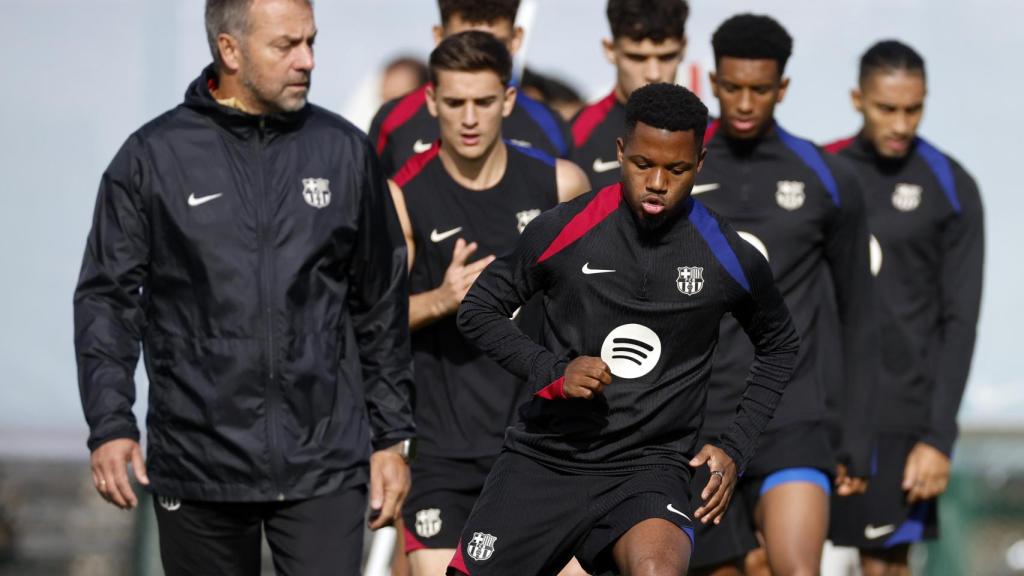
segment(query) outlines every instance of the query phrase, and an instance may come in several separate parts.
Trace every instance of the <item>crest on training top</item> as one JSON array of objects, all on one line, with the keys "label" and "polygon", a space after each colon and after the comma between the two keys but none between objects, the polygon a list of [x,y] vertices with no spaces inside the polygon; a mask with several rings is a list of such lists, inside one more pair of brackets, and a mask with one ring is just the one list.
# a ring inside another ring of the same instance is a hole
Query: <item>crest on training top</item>
[{"label": "crest on training top", "polygon": [[303,189],[302,193],[305,200],[309,205],[319,209],[328,206],[331,200],[331,192],[329,188],[329,180],[322,178],[302,178]]},{"label": "crest on training top", "polygon": [[777,181],[776,200],[779,206],[790,211],[796,210],[803,206],[806,198],[804,182],[798,181]]},{"label": "crest on training top", "polygon": [[429,538],[435,536],[440,532],[442,525],[442,521],[440,517],[441,510],[434,508],[430,509],[425,509],[417,511],[415,517],[415,529],[417,534],[423,538]]},{"label": "crest on training top", "polygon": [[541,209],[531,209],[522,211],[516,213],[517,227],[520,234],[524,231],[528,224],[535,218],[541,214]]},{"label": "crest on training top", "polygon": [[918,185],[906,183],[898,183],[895,188],[892,197],[893,206],[898,210],[904,212],[909,212],[915,210],[920,206],[922,197],[922,187]]},{"label": "crest on training top", "polygon": [[495,550],[494,545],[497,539],[495,536],[481,532],[475,532],[471,540],[467,545],[466,549],[469,556],[477,561],[486,561],[492,556]]},{"label": "crest on training top", "polygon": [[688,296],[694,295],[698,293],[702,290],[704,284],[703,273],[703,267],[678,267],[678,276],[676,282],[677,287],[680,292]]}]

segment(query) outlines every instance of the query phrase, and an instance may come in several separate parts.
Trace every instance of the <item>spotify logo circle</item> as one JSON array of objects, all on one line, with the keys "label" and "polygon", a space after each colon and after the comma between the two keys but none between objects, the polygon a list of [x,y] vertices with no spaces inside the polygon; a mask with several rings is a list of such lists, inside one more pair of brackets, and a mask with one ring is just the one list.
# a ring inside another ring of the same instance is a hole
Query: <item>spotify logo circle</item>
[{"label": "spotify logo circle", "polygon": [[661,352],[661,341],[655,332],[645,326],[638,324],[625,324],[614,329],[606,336],[601,349],[601,358],[609,367],[612,374],[620,378],[633,379],[641,377],[649,373],[659,361]]}]

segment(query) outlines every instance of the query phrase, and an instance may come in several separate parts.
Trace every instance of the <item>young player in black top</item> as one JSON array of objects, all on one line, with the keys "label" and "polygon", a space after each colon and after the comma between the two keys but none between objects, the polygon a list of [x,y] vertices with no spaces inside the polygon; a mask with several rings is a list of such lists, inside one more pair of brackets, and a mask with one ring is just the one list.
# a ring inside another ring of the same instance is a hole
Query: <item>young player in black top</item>
[{"label": "young player in black top", "polygon": [[[828,524],[829,497],[834,474],[840,494],[862,491],[870,459],[870,426],[866,426],[876,358],[873,292],[868,262],[868,231],[862,193],[852,172],[845,164],[787,132],[773,120],[774,107],[783,99],[789,81],[782,76],[793,42],[779,23],[767,17],[745,14],[728,19],[712,36],[717,70],[709,76],[722,116],[710,125],[707,137],[708,157],[693,194],[724,217],[764,255],[789,306],[803,345],[792,382],[739,487],[742,498],[736,498],[722,525],[700,530],[695,566],[735,574],[747,551],[756,547],[755,528],[762,536],[772,573],[817,573]],[[743,392],[742,377],[754,356],[737,323],[726,318],[712,373],[705,438],[711,441],[726,430]],[[842,377],[845,396],[841,445],[837,455],[829,442],[824,398],[826,381]],[[844,371],[824,363],[822,339],[833,339],[838,325]],[[837,308],[839,320],[828,321],[827,314]]]},{"label": "young player in black top", "polygon": [[[427,107],[440,128],[441,139],[427,151],[411,158],[393,180],[392,193],[409,248],[410,262],[410,322],[415,373],[414,406],[418,440],[417,457],[412,463],[413,486],[404,508],[405,544],[414,576],[443,573],[454,551],[462,527],[500,449],[506,427],[512,422],[515,408],[527,396],[522,381],[473,348],[457,330],[454,314],[466,291],[494,255],[511,252],[528,222],[549,208],[589,190],[585,175],[571,161],[553,159],[539,151],[505,144],[501,139],[502,119],[512,110],[518,92],[510,84],[511,58],[503,44],[489,34],[472,30],[445,38],[430,57],[431,85],[427,93]],[[478,252],[488,256],[471,261]]]},{"label": "young player in black top", "polygon": [[[375,146],[386,174],[393,176],[411,156],[426,151],[438,137],[438,126],[426,108],[426,93],[430,86],[425,85],[412,93],[384,104],[373,119],[369,135]],[[474,30],[489,32],[504,43],[511,53],[515,54],[522,43],[523,29],[514,25],[520,0],[438,0],[442,24],[432,27],[436,44],[444,38],[463,31]],[[510,114],[503,123],[503,135],[511,142],[521,147],[538,149],[553,157],[568,157],[571,149],[571,140],[567,124],[550,108],[520,93]]]},{"label": "young player in black top", "polygon": [[[656,83],[633,92],[628,103],[624,137],[616,142],[623,181],[544,212],[528,226],[515,251],[489,264],[459,307],[458,325],[467,338],[498,363],[527,381],[533,397],[520,408],[520,421],[507,432],[504,447],[463,532],[448,574],[552,574],[575,553],[587,571],[616,568],[625,573],[684,574],[692,546],[692,519],[717,522],[728,504],[734,486],[784,391],[798,351],[798,338],[765,260],[723,221],[688,196],[704,157],[701,143],[707,120],[707,108],[686,88]],[[733,425],[719,442],[696,451],[719,324],[724,314],[732,314],[744,326],[757,351]],[[507,319],[520,305],[539,293],[547,321],[540,344],[523,334]],[[694,511],[689,498],[690,466],[711,469],[711,480],[699,490],[703,503]]]},{"label": "young player in black top", "polygon": [[854,163],[864,186],[873,246],[872,268],[879,290],[882,353],[878,425],[877,471],[864,495],[834,503],[832,539],[838,544],[861,548],[864,575],[906,573],[909,544],[938,536],[937,500],[947,486],[952,450],[958,432],[956,417],[971,362],[982,286],[984,250],[983,215],[978,189],[972,177],[954,160],[917,134],[924,109],[926,82],[924,61],[915,50],[895,40],[874,44],[861,58],[859,87],[852,92],[853,105],[864,118],[859,134],[825,147]]},{"label": "young player in black top", "polygon": [[603,49],[606,57],[616,70],[616,83],[612,92],[606,97],[580,111],[571,123],[574,148],[571,159],[585,170],[594,189],[598,190],[619,181],[620,174],[615,145],[616,140],[621,137],[625,118],[625,103],[635,89],[650,83],[674,83],[678,68],[684,56],[686,39],[684,30],[689,11],[686,0],[609,0],[606,12],[613,38],[603,40]]}]

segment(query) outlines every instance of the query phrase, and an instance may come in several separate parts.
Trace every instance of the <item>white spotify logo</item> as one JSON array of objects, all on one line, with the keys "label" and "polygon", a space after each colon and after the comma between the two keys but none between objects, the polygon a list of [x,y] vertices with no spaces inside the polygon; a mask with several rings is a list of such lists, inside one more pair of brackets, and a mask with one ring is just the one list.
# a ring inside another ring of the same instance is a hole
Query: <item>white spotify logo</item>
[{"label": "white spotify logo", "polygon": [[612,374],[620,378],[633,379],[641,377],[649,373],[659,361],[661,350],[661,343],[657,334],[645,326],[637,324],[625,324],[614,329],[605,338],[601,351],[601,358],[609,367]]},{"label": "white spotify logo", "polygon": [[764,257],[769,262],[769,257],[767,248],[763,242],[757,237],[749,232],[741,231],[737,231],[737,235],[757,249]]},{"label": "white spotify logo", "polygon": [[883,256],[880,244],[874,235],[870,235],[869,247],[870,261],[870,269],[872,274],[877,277],[881,269],[883,261]]}]

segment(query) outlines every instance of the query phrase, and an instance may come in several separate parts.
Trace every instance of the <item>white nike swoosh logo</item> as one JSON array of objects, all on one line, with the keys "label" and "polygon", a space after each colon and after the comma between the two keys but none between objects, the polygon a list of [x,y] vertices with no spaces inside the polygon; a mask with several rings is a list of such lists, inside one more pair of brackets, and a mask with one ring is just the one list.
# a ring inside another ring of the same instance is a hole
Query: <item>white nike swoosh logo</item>
[{"label": "white nike swoosh logo", "polygon": [[202,197],[196,197],[193,192],[188,198],[188,205],[193,207],[198,206],[221,197],[224,193],[219,193]]},{"label": "white nike swoosh logo", "polygon": [[582,270],[583,274],[587,274],[588,275],[593,274],[608,273],[612,273],[616,270],[606,269],[593,269],[589,267],[589,261],[583,265]]},{"label": "white nike swoosh logo", "polygon": [[695,195],[703,193],[712,191],[720,188],[720,184],[716,183],[711,183],[707,184],[694,185],[691,192],[691,195]]},{"label": "white nike swoosh logo", "polygon": [[413,152],[419,154],[428,151],[434,144],[431,142],[425,142],[419,139],[413,144]]},{"label": "white nike swoosh logo", "polygon": [[441,242],[450,237],[458,233],[462,230],[462,227],[458,227],[442,233],[440,233],[435,229],[433,229],[430,235],[431,242],[437,243]]},{"label": "white nike swoosh logo", "polygon": [[890,534],[896,530],[895,524],[890,524],[876,527],[869,524],[869,525],[865,527],[864,534],[867,539],[874,540]]},{"label": "white nike swoosh logo", "polygon": [[616,169],[620,167],[620,163],[616,160],[610,161],[603,161],[599,158],[594,160],[592,167],[594,172],[601,173]]},{"label": "white nike swoosh logo", "polygon": [[687,520],[692,522],[692,519],[684,513],[674,508],[674,507],[671,503],[667,505],[667,510],[672,513],[677,514],[687,519]]}]

